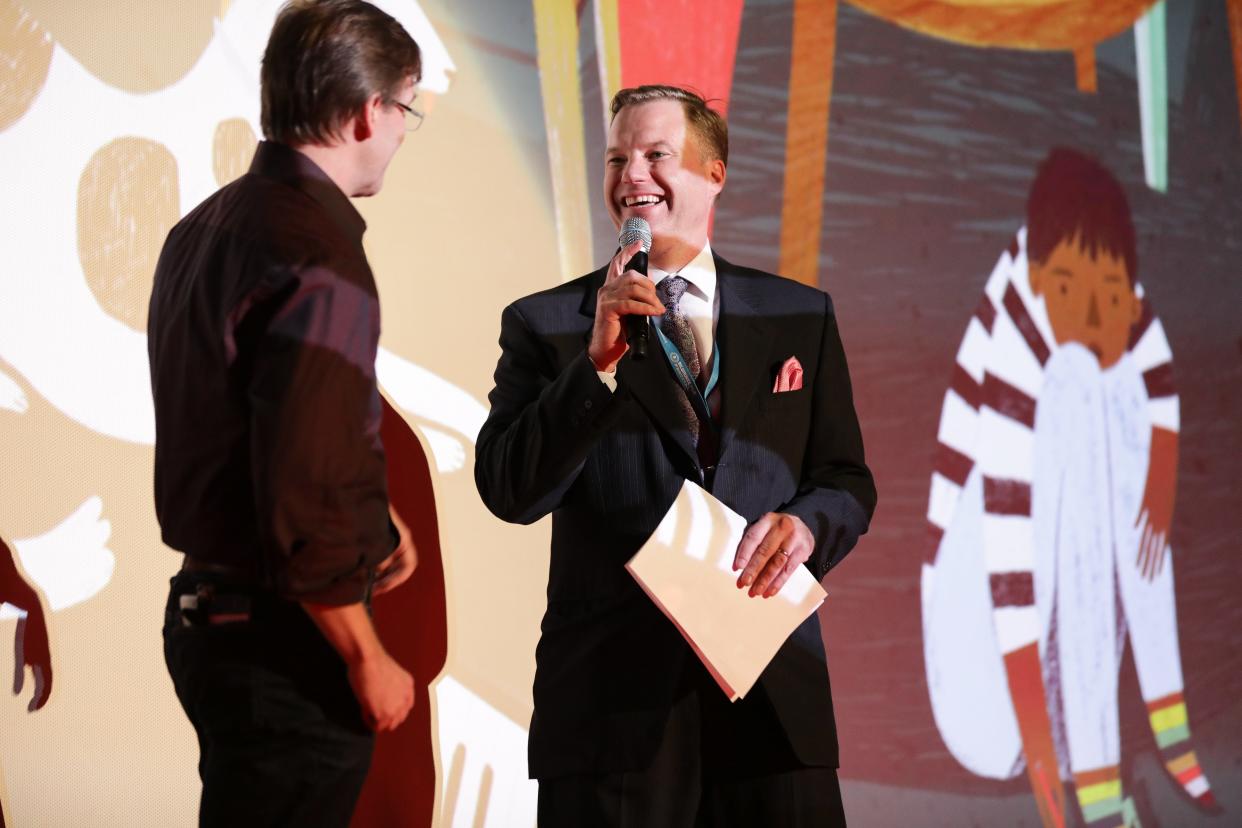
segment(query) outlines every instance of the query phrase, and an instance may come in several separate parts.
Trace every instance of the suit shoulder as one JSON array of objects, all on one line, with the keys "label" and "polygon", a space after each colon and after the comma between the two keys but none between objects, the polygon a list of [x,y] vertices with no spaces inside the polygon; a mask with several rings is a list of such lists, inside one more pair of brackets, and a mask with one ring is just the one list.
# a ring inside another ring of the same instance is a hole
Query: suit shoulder
[{"label": "suit shoulder", "polygon": [[791,308],[805,313],[809,309],[825,307],[832,313],[832,299],[828,293],[817,287],[809,286],[789,278],[757,269],[736,265],[729,263],[727,267],[731,277],[744,283],[751,293],[763,296],[765,303],[769,303],[779,308]]},{"label": "suit shoulder", "polygon": [[603,269],[601,269],[566,282],[532,293],[513,301],[505,310],[516,312],[524,318],[534,320],[549,316],[561,316],[568,312],[573,312],[582,307],[587,297],[595,290],[602,279]]}]

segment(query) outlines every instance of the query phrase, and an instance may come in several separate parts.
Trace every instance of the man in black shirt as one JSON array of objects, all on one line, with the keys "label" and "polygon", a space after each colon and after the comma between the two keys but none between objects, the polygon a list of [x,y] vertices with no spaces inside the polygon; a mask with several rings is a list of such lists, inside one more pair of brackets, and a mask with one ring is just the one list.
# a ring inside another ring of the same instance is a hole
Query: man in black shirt
[{"label": "man in black shirt", "polygon": [[411,108],[421,67],[419,48],[396,20],[361,0],[295,0],[281,9],[264,55],[261,78],[263,135],[249,173],[211,196],[172,229],[157,266],[149,316],[149,350],[156,418],[155,505],[165,543],[186,554],[182,570],[172,581],[164,628],[166,660],[179,698],[199,736],[202,824],[347,825],[369,765],[375,731],[398,727],[413,706],[413,678],[384,651],[368,616],[369,597],[397,586],[412,573],[417,558],[404,527],[390,522],[374,365],[380,330],[377,290],[362,247],[363,221],[348,198],[378,193],[388,163],[419,115]]}]

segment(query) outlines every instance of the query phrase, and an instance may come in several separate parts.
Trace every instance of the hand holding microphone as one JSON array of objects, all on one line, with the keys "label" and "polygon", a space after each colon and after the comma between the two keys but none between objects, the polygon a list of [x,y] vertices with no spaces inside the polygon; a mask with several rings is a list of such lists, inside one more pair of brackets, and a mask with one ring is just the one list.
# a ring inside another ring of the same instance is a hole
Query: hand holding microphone
[{"label": "hand holding microphone", "polygon": [[597,370],[611,372],[628,349],[635,359],[641,359],[646,354],[646,340],[649,330],[648,316],[663,314],[665,309],[657,297],[654,284],[646,275],[647,255],[651,242],[650,227],[644,219],[630,218],[623,223],[619,243],[621,248],[610,263],[605,281],[597,295],[595,322],[588,353]]}]

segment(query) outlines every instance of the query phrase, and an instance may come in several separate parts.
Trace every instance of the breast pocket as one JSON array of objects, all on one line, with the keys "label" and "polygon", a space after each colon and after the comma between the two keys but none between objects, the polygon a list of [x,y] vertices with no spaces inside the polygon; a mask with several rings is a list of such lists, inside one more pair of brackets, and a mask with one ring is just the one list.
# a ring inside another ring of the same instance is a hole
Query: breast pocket
[{"label": "breast pocket", "polygon": [[765,412],[783,412],[795,410],[807,406],[810,398],[809,389],[805,387],[795,390],[769,394],[760,404],[760,411]]}]

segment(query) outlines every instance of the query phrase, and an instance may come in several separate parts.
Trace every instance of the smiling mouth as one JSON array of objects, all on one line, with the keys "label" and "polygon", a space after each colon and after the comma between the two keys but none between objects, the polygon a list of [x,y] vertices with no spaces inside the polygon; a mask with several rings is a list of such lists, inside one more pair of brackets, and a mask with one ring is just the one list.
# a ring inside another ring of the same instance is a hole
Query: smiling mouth
[{"label": "smiling mouth", "polygon": [[622,201],[623,207],[642,207],[657,204],[663,201],[662,197],[654,195],[640,195],[638,196],[623,197]]}]

